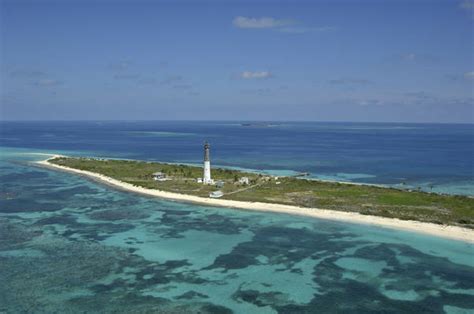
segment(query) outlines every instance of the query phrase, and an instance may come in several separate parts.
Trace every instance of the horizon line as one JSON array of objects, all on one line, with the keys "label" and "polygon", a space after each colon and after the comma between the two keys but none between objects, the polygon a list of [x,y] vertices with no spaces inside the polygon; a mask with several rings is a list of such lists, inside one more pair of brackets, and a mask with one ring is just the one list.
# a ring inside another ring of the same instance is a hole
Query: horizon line
[{"label": "horizon line", "polygon": [[339,120],[257,120],[239,119],[235,120],[225,119],[213,119],[209,120],[201,119],[166,119],[162,120],[158,119],[82,119],[52,119],[36,120],[32,119],[20,120],[4,120],[0,119],[0,123],[6,123],[17,122],[21,123],[36,122],[236,122],[273,123],[362,123],[387,124],[443,124],[474,125],[474,122],[435,122],[419,121],[421,122],[414,121],[410,122],[398,121],[361,121]]}]

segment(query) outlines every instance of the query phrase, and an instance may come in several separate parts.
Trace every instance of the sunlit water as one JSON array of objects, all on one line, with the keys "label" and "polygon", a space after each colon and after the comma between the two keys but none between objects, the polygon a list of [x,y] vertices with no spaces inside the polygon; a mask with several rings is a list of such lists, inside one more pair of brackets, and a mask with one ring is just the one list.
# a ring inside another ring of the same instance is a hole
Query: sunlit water
[{"label": "sunlit water", "polygon": [[96,312],[131,313],[136,312],[193,313],[329,313],[334,312],[357,313],[474,313],[474,248],[471,244],[387,229],[294,216],[199,206],[159,200],[118,191],[77,176],[47,170],[32,166],[30,161],[44,157],[25,154],[34,150],[2,149],[0,167],[0,313],[57,313]]}]

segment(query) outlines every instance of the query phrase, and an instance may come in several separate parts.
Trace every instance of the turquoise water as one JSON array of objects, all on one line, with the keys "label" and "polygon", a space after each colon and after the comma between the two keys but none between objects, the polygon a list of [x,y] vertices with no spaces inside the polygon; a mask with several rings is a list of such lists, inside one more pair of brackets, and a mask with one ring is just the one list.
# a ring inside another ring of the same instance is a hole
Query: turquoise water
[{"label": "turquoise water", "polygon": [[190,205],[144,197],[115,190],[80,177],[35,167],[29,162],[43,157],[26,154],[34,150],[2,149],[0,163],[0,312],[15,313],[105,313],[159,312],[172,313],[324,313],[338,312],[355,313],[474,313],[474,245],[466,243],[387,229],[294,216]]}]

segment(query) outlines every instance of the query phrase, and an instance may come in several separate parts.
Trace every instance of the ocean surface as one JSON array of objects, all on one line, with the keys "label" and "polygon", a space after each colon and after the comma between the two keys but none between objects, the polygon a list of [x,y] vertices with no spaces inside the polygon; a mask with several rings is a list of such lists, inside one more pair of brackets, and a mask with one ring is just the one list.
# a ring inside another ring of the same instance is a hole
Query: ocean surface
[{"label": "ocean surface", "polygon": [[428,191],[457,194],[474,195],[474,125],[374,123],[283,123],[195,122],[142,122],[125,121],[121,122],[0,122],[0,146],[64,152],[70,154],[202,164],[202,144],[207,139],[211,145],[212,165],[246,168],[284,175],[296,172],[309,172],[313,178],[381,184],[407,188],[419,188]]},{"label": "ocean surface", "polygon": [[474,313],[474,246],[467,243],[389,229],[296,216],[200,206],[154,199],[116,190],[81,177],[37,167],[31,162],[45,158],[44,154],[53,153],[180,162],[195,164],[202,160],[202,141],[210,140],[212,164],[285,174],[303,171],[310,172],[312,177],[381,184],[420,187],[445,193],[473,194],[473,126],[461,125],[318,123],[253,124],[244,126],[235,122],[59,122],[37,123],[1,122],[0,135],[0,313],[232,313]]}]

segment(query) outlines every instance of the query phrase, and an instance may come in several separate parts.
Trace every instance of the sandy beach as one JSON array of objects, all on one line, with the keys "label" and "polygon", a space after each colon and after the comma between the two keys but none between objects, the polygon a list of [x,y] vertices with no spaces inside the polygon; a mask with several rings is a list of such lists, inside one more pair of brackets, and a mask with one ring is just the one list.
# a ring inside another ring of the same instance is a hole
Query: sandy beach
[{"label": "sandy beach", "polygon": [[127,183],[99,174],[87,171],[79,170],[50,163],[49,160],[58,157],[64,157],[59,155],[55,155],[47,159],[35,163],[41,166],[84,176],[119,189],[155,197],[182,202],[193,203],[211,206],[234,208],[267,212],[271,212],[305,216],[336,221],[341,221],[353,223],[371,225],[420,233],[457,240],[474,243],[474,230],[455,226],[440,225],[416,221],[404,220],[373,216],[356,213],[316,208],[310,208],[279,204],[258,202],[248,202],[220,199],[214,199],[144,188]]}]

